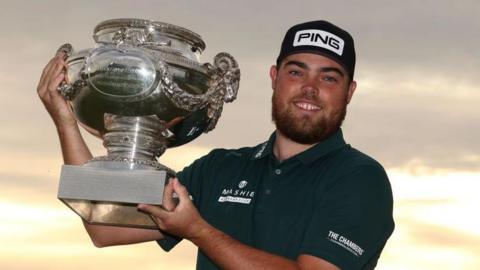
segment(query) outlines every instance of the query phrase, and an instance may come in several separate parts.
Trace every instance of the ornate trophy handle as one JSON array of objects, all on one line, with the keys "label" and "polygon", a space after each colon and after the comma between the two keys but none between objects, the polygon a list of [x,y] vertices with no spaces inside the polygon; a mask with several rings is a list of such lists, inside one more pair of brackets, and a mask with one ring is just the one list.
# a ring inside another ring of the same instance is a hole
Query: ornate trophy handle
[{"label": "ornate trophy handle", "polygon": [[[57,90],[58,90],[63,97],[67,100],[73,100],[75,96],[82,87],[86,86],[86,81],[82,78],[78,80],[71,84],[66,81],[67,80],[62,81],[60,85]],[[72,55],[73,51],[73,47],[70,43],[66,43],[59,47],[59,48],[56,53],[57,55],[62,52],[64,53],[64,60],[65,60]]]},{"label": "ornate trophy handle", "polygon": [[239,86],[240,74],[237,61],[228,53],[223,52],[216,55],[214,59],[214,65],[206,63],[205,66],[212,74],[210,85],[206,93],[199,95],[194,95],[182,90],[173,80],[164,62],[159,65],[160,71],[160,80],[164,87],[166,94],[174,104],[180,108],[190,111],[194,111],[208,106],[208,110],[209,124],[205,132],[214,129],[222,111],[224,102],[231,102],[236,99]]}]

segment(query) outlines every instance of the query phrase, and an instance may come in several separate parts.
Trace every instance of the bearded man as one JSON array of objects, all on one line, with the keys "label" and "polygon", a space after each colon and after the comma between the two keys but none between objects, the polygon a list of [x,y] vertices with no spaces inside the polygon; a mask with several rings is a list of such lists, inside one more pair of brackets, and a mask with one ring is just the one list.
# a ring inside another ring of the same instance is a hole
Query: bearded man
[{"label": "bearded man", "polygon": [[[163,249],[168,251],[184,238],[198,246],[197,269],[349,269],[374,269],[381,252],[394,228],[392,213],[393,202],[391,188],[385,171],[378,162],[348,145],[343,138],[341,126],[346,114],[346,109],[356,89],[354,78],[355,52],[353,39],[349,33],[327,21],[313,21],[295,25],[286,32],[276,64],[270,70],[273,91],[272,102],[272,117],[276,129],[267,141],[256,146],[231,150],[216,149],[184,169],[166,186],[163,206],[139,205],[139,210],[151,214],[160,229],[154,230],[84,224],[94,244],[99,247],[135,243],[156,240]],[[38,93],[56,124],[66,164],[82,164],[92,157],[81,136],[77,125],[67,106],[56,90],[62,80],[65,63],[61,54],[53,59],[45,69],[38,87]],[[179,196],[178,202],[173,199],[174,192]]]}]

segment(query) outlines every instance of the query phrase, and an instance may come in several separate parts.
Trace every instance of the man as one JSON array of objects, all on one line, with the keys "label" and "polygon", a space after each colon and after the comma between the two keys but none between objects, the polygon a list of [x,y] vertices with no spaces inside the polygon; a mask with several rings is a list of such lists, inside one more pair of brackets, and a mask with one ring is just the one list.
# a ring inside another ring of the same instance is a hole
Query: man
[{"label": "man", "polygon": [[[84,224],[94,244],[98,247],[157,240],[163,249],[169,250],[184,237],[200,247],[196,269],[373,269],[387,240],[393,231],[392,196],[389,182],[384,170],[380,164],[345,143],[340,127],[356,86],[354,79],[355,55],[353,39],[347,32],[326,21],[314,21],[296,25],[287,31],[275,66],[270,69],[273,93],[272,100],[272,118],[277,128],[268,141],[257,146],[233,150],[217,149],[196,161],[177,175],[166,187],[163,206],[139,205],[139,210],[150,213],[160,230],[135,229]],[[43,72],[38,88],[38,93],[55,123],[59,134],[65,164],[84,164],[91,156],[80,134],[76,123],[64,101],[57,93],[56,88],[64,78],[62,71],[66,64],[60,55],[50,61]],[[173,192],[179,196],[178,204],[173,201]]]}]

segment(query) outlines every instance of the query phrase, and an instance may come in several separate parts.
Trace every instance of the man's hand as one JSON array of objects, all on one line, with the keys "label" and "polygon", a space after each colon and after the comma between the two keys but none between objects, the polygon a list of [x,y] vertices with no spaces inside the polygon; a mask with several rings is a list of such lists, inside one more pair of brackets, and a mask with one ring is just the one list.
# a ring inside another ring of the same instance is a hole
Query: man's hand
[{"label": "man's hand", "polygon": [[51,59],[44,69],[37,87],[37,92],[46,109],[57,127],[58,128],[66,126],[76,125],[76,121],[68,105],[57,89],[61,82],[66,79],[66,71],[65,52],[59,52],[55,57]]},{"label": "man's hand", "polygon": [[[202,232],[210,226],[201,216],[191,201],[187,190],[176,178],[172,178],[165,188],[163,204],[163,208],[157,206],[141,204],[137,205],[139,209],[150,214],[158,226],[161,230],[186,239],[192,240],[200,236]],[[173,195],[177,193],[179,201],[177,206]]]}]

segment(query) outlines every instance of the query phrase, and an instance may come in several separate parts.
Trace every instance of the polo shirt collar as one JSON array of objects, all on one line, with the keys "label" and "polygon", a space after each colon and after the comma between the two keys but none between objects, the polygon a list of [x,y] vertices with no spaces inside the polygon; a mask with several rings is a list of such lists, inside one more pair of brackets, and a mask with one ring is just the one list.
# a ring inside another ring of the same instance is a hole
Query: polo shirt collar
[{"label": "polo shirt collar", "polygon": [[326,139],[318,143],[312,147],[300,153],[295,156],[297,158],[302,162],[306,164],[310,163],[340,148],[345,147],[346,143],[343,137],[343,133],[341,129],[338,129],[336,132]]},{"label": "polo shirt collar", "polygon": [[[338,129],[336,132],[326,139],[318,143],[312,147],[300,153],[293,157],[306,164],[310,163],[328,154],[333,151],[345,146],[346,143],[343,137],[343,133],[341,129]],[[273,146],[276,138],[276,134],[277,133],[273,132],[268,141],[261,144],[256,148],[253,154],[252,159],[260,159],[267,156],[273,156]]]},{"label": "polo shirt collar", "polygon": [[276,132],[274,131],[269,138],[269,140],[257,146],[254,152],[253,153],[252,158],[253,160],[257,159],[261,159],[267,156],[272,155],[273,155],[273,145],[275,141],[276,136]]}]

